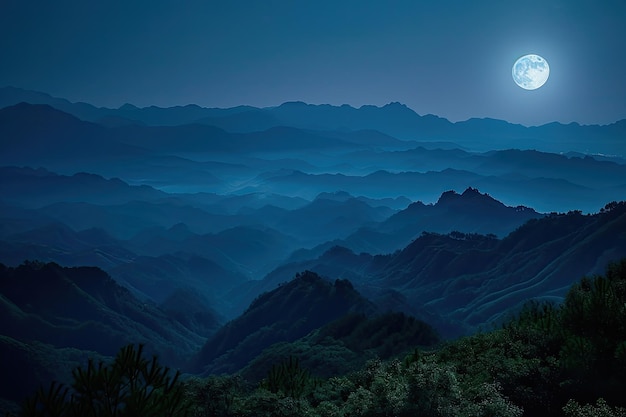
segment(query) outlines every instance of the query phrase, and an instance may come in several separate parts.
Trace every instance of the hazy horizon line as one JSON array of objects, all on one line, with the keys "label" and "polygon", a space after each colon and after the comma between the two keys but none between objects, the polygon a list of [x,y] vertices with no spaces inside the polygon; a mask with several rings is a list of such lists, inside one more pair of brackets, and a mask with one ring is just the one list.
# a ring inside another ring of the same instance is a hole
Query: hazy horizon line
[{"label": "hazy horizon line", "polygon": [[309,106],[328,106],[338,108],[345,107],[349,107],[356,110],[360,110],[364,108],[373,107],[380,109],[396,104],[405,107],[420,117],[426,117],[430,116],[445,120],[453,124],[461,123],[473,120],[491,120],[502,121],[512,125],[519,125],[527,128],[538,127],[553,124],[569,125],[574,124],[580,126],[610,126],[626,120],[626,116],[608,123],[583,123],[576,121],[564,121],[556,120],[539,124],[527,124],[489,116],[475,116],[464,119],[460,119],[456,120],[433,113],[419,113],[408,105],[399,101],[391,101],[384,104],[365,104],[357,105],[346,103],[337,104],[335,103],[317,103],[300,100],[287,100],[277,105],[261,106],[249,104],[241,104],[223,107],[203,105],[195,103],[175,104],[165,106],[153,104],[144,106],[138,105],[128,102],[123,103],[117,107],[110,107],[106,105],[99,105],[92,102],[79,100],[73,101],[65,97],[57,96],[51,94],[43,91],[28,89],[11,85],[4,85],[1,89],[13,89],[31,93],[41,94],[57,100],[64,100],[71,104],[85,104],[99,109],[112,110],[119,110],[126,106],[131,106],[140,110],[152,108],[164,109],[177,108],[181,108],[193,106],[205,109],[215,109],[226,110],[241,107],[248,107],[260,110],[277,108],[287,104],[303,104]]}]

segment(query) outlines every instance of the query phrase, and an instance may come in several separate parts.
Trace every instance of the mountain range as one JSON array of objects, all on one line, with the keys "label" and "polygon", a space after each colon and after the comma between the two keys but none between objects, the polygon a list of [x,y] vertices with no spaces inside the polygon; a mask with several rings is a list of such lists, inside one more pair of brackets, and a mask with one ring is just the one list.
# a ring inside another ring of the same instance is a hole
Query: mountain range
[{"label": "mountain range", "polygon": [[242,106],[226,109],[204,108],[194,105],[165,108],[152,107],[140,108],[127,104],[117,109],[98,108],[85,103],[74,103],[42,93],[9,87],[0,88],[0,108],[24,102],[36,104],[47,104],[87,121],[132,126],[170,126],[200,124],[218,127],[230,132],[240,133],[263,131],[276,126],[289,126],[301,129],[336,131],[341,130],[375,130],[403,140],[438,141],[454,142],[459,145],[485,151],[495,149],[542,149],[552,152],[575,151],[585,153],[599,153],[624,157],[623,137],[626,132],[626,120],[603,126],[552,123],[535,127],[527,127],[493,119],[475,119],[454,123],[434,115],[419,115],[401,103],[390,103],[382,107],[366,106],[355,108],[349,106],[313,105],[300,102],[288,102],[276,107],[260,108]]},{"label": "mountain range", "polygon": [[387,297],[390,290],[402,293],[403,302],[395,304],[395,308],[417,316],[432,324],[447,337],[470,333],[480,327],[501,321],[527,301],[533,299],[560,302],[573,281],[587,275],[600,274],[611,259],[620,259],[626,255],[626,236],[617,230],[626,230],[626,205],[620,203],[594,215],[584,215],[576,211],[565,214],[557,214],[530,220],[500,240],[496,236],[454,231],[445,234],[426,231],[401,250],[386,255],[358,254],[342,246],[332,247],[319,256],[287,263],[273,271],[257,284],[257,291],[267,290],[298,271],[313,270],[325,276],[349,279],[362,294],[375,301]]},{"label": "mountain range", "polygon": [[148,352],[190,375],[237,374],[256,384],[265,378],[276,363],[297,356],[319,379],[341,375],[364,366],[368,359],[388,359],[501,324],[530,301],[562,304],[568,288],[582,276],[602,273],[608,263],[626,257],[626,147],[626,120],[603,126],[549,124],[532,128],[491,119],[473,119],[456,123],[431,115],[419,115],[400,103],[359,108],[291,102],[268,108],[244,106],[213,110],[192,105],[168,108],[123,106],[115,110],[71,102],[42,93],[8,87],[0,88],[0,306],[4,318],[0,327],[0,366],[21,378],[1,381],[0,398],[17,403],[38,385],[54,379],[68,381],[72,367],[84,363],[88,357],[107,359],[126,343],[145,343]]}]

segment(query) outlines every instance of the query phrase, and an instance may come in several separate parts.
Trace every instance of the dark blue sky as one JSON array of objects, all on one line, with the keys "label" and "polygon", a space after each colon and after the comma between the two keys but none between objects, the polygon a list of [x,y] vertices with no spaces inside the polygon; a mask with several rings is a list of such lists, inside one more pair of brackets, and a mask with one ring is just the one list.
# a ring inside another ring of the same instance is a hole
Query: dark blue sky
[{"label": "dark blue sky", "polygon": [[[0,5],[0,84],[42,91],[74,101],[85,101],[101,106],[117,107],[125,103],[166,106],[194,103],[210,107],[227,107],[242,104],[271,107],[293,99],[318,104],[383,105],[392,101],[402,102],[421,114],[432,113],[455,121],[475,117],[490,117],[531,125],[553,121],[607,124],[626,117],[626,2],[620,0],[449,1],[289,0],[193,0],[185,1],[163,0],[1,0]],[[524,91],[513,83],[510,69],[516,58],[527,53],[538,53],[548,60],[552,72],[545,86],[535,91]]]}]

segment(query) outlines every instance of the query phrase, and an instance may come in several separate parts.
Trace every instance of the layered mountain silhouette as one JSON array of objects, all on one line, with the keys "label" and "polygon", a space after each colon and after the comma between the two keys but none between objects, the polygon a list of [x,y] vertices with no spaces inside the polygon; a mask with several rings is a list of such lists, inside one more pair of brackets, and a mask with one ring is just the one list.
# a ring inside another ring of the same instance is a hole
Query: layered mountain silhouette
[{"label": "layered mountain silhouette", "polygon": [[[537,177],[529,177],[518,174],[483,175],[468,171],[448,168],[441,171],[415,172],[400,172],[396,173],[384,170],[365,175],[326,174],[311,174],[300,171],[275,172],[254,181],[254,188],[268,192],[295,195],[312,198],[322,190],[342,190],[354,195],[365,195],[378,198],[404,195],[413,200],[430,201],[436,200],[441,192],[441,187],[448,189],[463,190],[469,187],[479,188],[492,194],[502,195],[502,200],[511,205],[530,205],[542,211],[563,211],[555,208],[563,207],[565,203],[575,201],[575,205],[588,212],[594,212],[600,209],[608,198],[624,191],[624,187],[621,183],[621,177],[611,177],[607,185],[593,188],[581,185],[563,178]],[[515,204],[525,200],[527,204]],[[623,170],[624,166],[620,165],[618,170]],[[621,184],[610,185],[617,181]]]},{"label": "layered mountain silhouette", "polygon": [[18,402],[41,382],[69,380],[71,369],[90,358],[105,359],[125,344],[141,342],[167,364],[197,375],[237,373],[256,385],[278,364],[295,357],[317,377],[339,376],[363,367],[368,359],[401,357],[414,349],[497,325],[531,299],[560,305],[567,290],[579,277],[603,272],[608,263],[626,257],[626,147],[626,120],[603,126],[552,123],[532,128],[491,119],[473,119],[456,123],[431,115],[419,115],[400,103],[360,108],[290,102],[267,108],[244,106],[214,110],[194,105],[165,108],[125,105],[115,110],[71,102],[41,93],[6,87],[0,89],[0,359],[0,368],[14,376],[9,386],[1,379],[0,397]]},{"label": "layered mountain silhouette", "polygon": [[62,163],[72,167],[74,161],[80,160],[85,166],[89,164],[100,164],[107,160],[115,158],[119,159],[130,158],[142,155],[142,150],[127,144],[117,141],[108,134],[108,129],[96,124],[84,121],[47,105],[36,105],[21,103],[16,105],[0,109],[0,137],[5,138],[1,144],[2,155],[0,160],[1,164],[23,164],[29,162],[34,162],[43,165],[61,166]]},{"label": "layered mountain silhouette", "polygon": [[202,108],[198,106],[181,106],[168,108],[148,107],[141,109],[128,104],[117,109],[98,108],[82,103],[71,103],[66,100],[54,98],[42,93],[5,87],[0,90],[0,106],[9,106],[24,102],[50,105],[88,121],[97,122],[111,117],[149,125],[177,125],[199,123],[218,127],[233,132],[250,132],[266,130],[278,126],[289,126],[297,128],[320,130],[352,130],[371,129],[406,140],[450,141],[482,151],[493,149],[494,142],[499,149],[514,148],[531,149],[535,148],[558,152],[573,151],[623,155],[623,144],[621,140],[626,131],[626,120],[604,126],[552,123],[536,127],[526,127],[492,119],[473,119],[456,123],[431,115],[419,115],[401,103],[390,103],[382,107],[364,106],[357,108],[349,106],[313,105],[300,102],[288,102],[279,106],[260,109],[246,106],[223,109]]},{"label": "layered mountain silhouette", "polygon": [[[10,265],[18,265],[25,259],[36,259],[70,266],[93,265],[103,268],[137,295],[160,303],[178,289],[196,289],[224,316],[232,317],[242,311],[259,292],[269,289],[264,281],[256,281],[283,263],[317,257],[333,246],[342,245],[358,252],[389,253],[403,248],[424,231],[443,233],[454,231],[504,236],[528,220],[543,216],[527,207],[508,207],[471,187],[459,195],[452,191],[443,193],[436,204],[413,203],[403,210],[397,211],[384,204],[396,204],[397,200],[382,200],[353,197],[345,192],[320,194],[314,201],[291,210],[270,205],[247,209],[233,215],[221,205],[216,214],[209,211],[222,201],[214,196],[198,202],[198,195],[188,200],[182,194],[171,202],[167,194],[148,187],[130,186],[118,180],[106,180],[96,175],[60,176],[44,171],[6,168],[7,183],[22,193],[14,193],[12,203],[30,206],[44,205],[36,209],[18,210],[13,206],[2,206],[5,229],[0,231],[0,261]],[[54,200],[55,190],[62,199],[91,201],[45,204]],[[205,233],[211,223],[223,229]],[[187,223],[170,224],[178,219],[185,219]],[[246,287],[237,293],[230,292],[240,286]],[[37,194],[38,187],[43,187],[46,193]],[[236,201],[256,202],[249,198]],[[102,195],[95,190],[106,190]],[[301,249],[308,244],[311,249]]]},{"label": "layered mountain silhouette", "polygon": [[[39,167],[67,174],[95,171],[107,178],[121,178],[133,184],[150,185],[164,191],[176,193],[206,191],[222,194],[245,194],[252,193],[279,194],[311,200],[320,193],[346,191],[353,195],[379,199],[406,196],[413,200],[432,201],[445,189],[464,189],[471,186],[502,197],[507,204],[532,206],[541,211],[564,211],[575,208],[590,212],[596,211],[618,193],[626,193],[626,164],[619,158],[570,157],[545,152],[510,150],[480,153],[455,150],[431,149],[439,145],[404,141],[367,130],[347,131],[311,130],[290,126],[275,126],[263,131],[236,133],[198,124],[170,126],[130,126],[111,128],[81,120],[48,106],[22,103],[0,110],[0,134],[7,139],[0,144],[0,164]],[[583,137],[592,138],[595,144],[602,143],[601,134],[587,133],[586,127],[580,127]],[[616,140],[612,155],[621,155],[623,151],[621,139]],[[567,145],[558,150],[563,153],[576,149]],[[494,124],[494,135],[500,135],[498,124]],[[598,128],[612,132],[616,129],[603,126]]]},{"label": "layered mountain silhouette", "polygon": [[444,192],[435,204],[425,204],[418,201],[386,218],[384,221],[370,224],[360,228],[345,238],[328,241],[311,249],[296,251],[289,260],[303,260],[320,255],[332,247],[340,245],[356,252],[379,253],[389,253],[403,248],[425,231],[446,234],[457,230],[466,233],[490,234],[503,237],[530,219],[542,218],[543,215],[530,208],[524,206],[510,207],[506,206],[489,195],[480,193],[477,189],[469,188],[460,194],[453,191]]},{"label": "layered mountain silhouette", "polygon": [[413,203],[405,209],[398,212],[371,228],[366,227],[359,230],[346,239],[347,246],[356,250],[367,251],[373,253],[388,253],[402,248],[423,231],[442,233],[448,233],[454,231],[462,231],[466,233],[493,234],[502,237],[530,219],[535,219],[543,216],[532,209],[524,206],[510,207],[506,206],[489,195],[481,193],[476,189],[470,187],[460,194],[453,191],[444,192],[435,204],[426,205],[420,202]]},{"label": "layered mountain silhouette", "polygon": [[498,321],[530,299],[548,300],[560,302],[566,291],[577,278],[602,272],[610,261],[626,256],[626,238],[615,230],[626,230],[626,204],[608,204],[609,209],[594,215],[584,215],[579,212],[552,215],[539,219],[530,220],[502,239],[492,236],[454,232],[448,234],[424,233],[401,251],[386,255],[357,254],[346,248],[334,247],[317,258],[284,265],[271,273],[257,285],[265,289],[298,270],[309,269],[323,275],[350,279],[358,290],[372,300],[385,296],[388,289],[394,289],[408,298],[407,304],[418,308],[408,311],[428,320],[446,336],[463,334]]}]

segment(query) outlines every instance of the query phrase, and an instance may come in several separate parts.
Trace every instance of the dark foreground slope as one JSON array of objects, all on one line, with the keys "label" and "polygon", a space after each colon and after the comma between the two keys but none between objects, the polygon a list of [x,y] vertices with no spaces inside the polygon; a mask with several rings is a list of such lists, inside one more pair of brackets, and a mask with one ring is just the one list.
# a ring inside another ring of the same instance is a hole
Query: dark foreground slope
[{"label": "dark foreground slope", "polygon": [[[626,383],[626,353],[624,341],[626,337],[626,258],[608,267],[604,276],[585,277],[571,287],[561,305],[531,303],[501,328],[457,340],[435,350],[421,351],[418,346],[408,355],[388,361],[372,360],[355,371],[330,378],[311,377],[312,370],[293,357],[274,364],[260,384],[249,384],[238,375],[225,375],[185,381],[183,392],[195,415],[272,417],[285,415],[340,416],[492,416],[505,417],[544,416],[548,417],[623,416],[626,411],[623,389]],[[330,337],[375,330],[357,339],[366,342],[377,337],[375,327],[358,325],[365,320],[353,315],[323,328],[318,334]],[[53,404],[47,398],[64,400],[51,392],[39,398],[41,404]],[[393,322],[404,324],[411,321],[395,315],[399,320],[384,318],[376,323]],[[80,393],[89,400],[98,395],[88,391]],[[118,387],[112,394],[124,394]],[[22,415],[40,415],[26,412]],[[344,338],[348,345],[351,338]],[[356,331],[344,331],[350,327]]]},{"label": "dark foreground slope", "polygon": [[268,416],[286,415],[341,416],[489,416],[508,417],[541,416],[550,417],[625,416],[626,399],[623,394],[626,383],[626,308],[626,258],[617,263],[611,264],[604,275],[585,278],[571,286],[562,305],[530,303],[523,311],[500,328],[480,333],[448,343],[434,350],[415,350],[402,358],[387,361],[373,360],[353,372],[330,378],[311,378],[316,369],[292,358],[275,363],[261,384],[247,386],[239,376],[223,376],[194,381],[190,386],[190,398],[198,408],[208,415]]},{"label": "dark foreground slope", "polygon": [[[210,312],[204,312],[193,322],[186,316],[169,315],[154,305],[142,303],[126,289],[120,286],[103,271],[92,267],[65,268],[55,264],[28,262],[16,268],[8,268],[0,263],[0,367],[2,374],[0,392],[4,398],[18,401],[41,383],[54,379],[63,380],[69,376],[72,368],[89,357],[113,356],[121,346],[131,343],[145,343],[151,353],[157,354],[171,365],[178,366],[201,347],[204,339],[193,330],[217,325],[215,319],[207,316]],[[170,313],[181,309],[173,299],[167,307]]]}]

